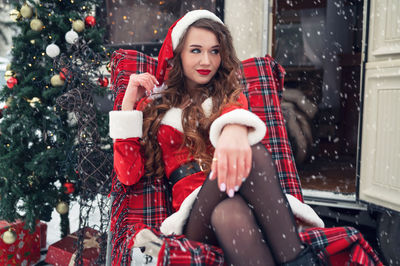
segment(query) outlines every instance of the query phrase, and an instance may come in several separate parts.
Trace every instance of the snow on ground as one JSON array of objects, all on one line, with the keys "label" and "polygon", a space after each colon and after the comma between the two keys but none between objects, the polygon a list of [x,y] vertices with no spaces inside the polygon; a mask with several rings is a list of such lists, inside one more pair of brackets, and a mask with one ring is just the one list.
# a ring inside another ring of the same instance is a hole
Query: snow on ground
[{"label": "snow on ground", "polygon": [[[48,225],[47,231],[46,250],[52,244],[60,240],[61,238],[60,233],[61,235],[60,226],[60,215],[54,210],[52,214],[52,218],[50,222],[47,222],[47,227]],[[70,227],[70,232],[72,233],[78,230],[79,224],[79,203],[75,201],[70,203],[69,215]],[[145,256],[141,253],[139,249],[134,249],[133,257],[134,261],[133,260],[134,265],[141,265],[152,266],[157,264],[153,258],[153,262],[146,264]],[[89,225],[100,225],[100,214],[99,209],[97,205],[97,201],[95,201],[89,220]],[[44,256],[42,259],[44,260]]]}]

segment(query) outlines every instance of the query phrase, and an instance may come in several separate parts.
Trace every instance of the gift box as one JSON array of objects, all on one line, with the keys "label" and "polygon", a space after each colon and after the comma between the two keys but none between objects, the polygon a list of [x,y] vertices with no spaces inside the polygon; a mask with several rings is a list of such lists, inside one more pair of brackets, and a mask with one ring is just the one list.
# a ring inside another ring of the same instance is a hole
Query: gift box
[{"label": "gift box", "polygon": [[40,222],[40,249],[42,249],[46,248],[47,234],[47,224],[42,222]]},{"label": "gift box", "polygon": [[[49,246],[45,261],[50,264],[57,266],[67,266],[74,262],[77,255],[77,251],[78,233],[81,231],[78,231],[65,237],[59,241]],[[100,233],[96,230],[87,227],[82,229],[84,234],[83,248],[82,257],[84,266],[95,265],[100,252]]]},{"label": "gift box", "polygon": [[[0,221],[0,235],[2,236],[0,240],[0,265],[32,265],[38,262],[40,258],[40,223],[38,222],[35,228],[35,232],[32,232],[28,229],[24,229],[24,224],[22,221],[18,221],[11,223],[4,221]],[[5,232],[10,231],[15,237],[15,241],[9,244],[4,241],[3,237]]]}]

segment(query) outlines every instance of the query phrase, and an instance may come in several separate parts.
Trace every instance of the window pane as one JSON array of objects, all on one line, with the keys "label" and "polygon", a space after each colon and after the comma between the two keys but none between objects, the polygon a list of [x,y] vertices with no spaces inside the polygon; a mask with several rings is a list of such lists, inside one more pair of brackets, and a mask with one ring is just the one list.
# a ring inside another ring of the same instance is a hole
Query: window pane
[{"label": "window pane", "polygon": [[274,34],[274,56],[277,60],[286,69],[284,100],[282,108],[287,123],[287,127],[302,182],[303,188],[349,193],[355,193],[357,145],[359,112],[362,27],[362,18],[363,0],[312,1],[300,0],[294,1],[276,0]]},{"label": "window pane", "polygon": [[217,0],[205,1],[197,0],[186,1],[170,0],[166,1],[146,0],[106,0],[107,14],[107,22],[109,29],[109,42],[111,45],[116,44],[121,44],[156,43],[162,42],[166,35],[169,27],[179,18],[189,11],[195,9],[206,9],[216,12]]}]

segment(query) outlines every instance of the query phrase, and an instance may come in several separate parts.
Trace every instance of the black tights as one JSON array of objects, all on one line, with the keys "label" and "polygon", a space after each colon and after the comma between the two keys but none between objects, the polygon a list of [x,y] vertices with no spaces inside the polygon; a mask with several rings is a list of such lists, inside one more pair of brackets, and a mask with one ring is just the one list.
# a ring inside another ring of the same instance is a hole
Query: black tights
[{"label": "black tights", "polygon": [[262,144],[252,146],[252,168],[250,174],[233,198],[228,198],[225,192],[219,192],[216,180],[206,180],[203,185],[194,204],[186,225],[184,229],[184,233],[188,239],[219,246],[223,249],[228,265],[272,265],[292,261],[302,250],[302,244],[297,231],[294,218],[285,196],[282,191],[271,156]]}]

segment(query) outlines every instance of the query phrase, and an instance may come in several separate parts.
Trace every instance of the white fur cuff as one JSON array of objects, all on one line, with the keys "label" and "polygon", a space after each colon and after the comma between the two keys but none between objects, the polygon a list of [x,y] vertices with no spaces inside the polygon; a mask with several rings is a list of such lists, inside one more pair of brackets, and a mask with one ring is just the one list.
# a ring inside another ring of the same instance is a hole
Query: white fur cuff
[{"label": "white fur cuff", "polygon": [[113,111],[109,112],[109,134],[111,138],[116,139],[121,139],[137,137],[141,138],[142,136],[143,115],[141,111],[134,110],[132,111]]},{"label": "white fur cuff", "polygon": [[224,114],[215,120],[212,124],[210,128],[210,140],[213,146],[216,147],[217,142],[222,131],[224,127],[228,124],[238,124],[253,128],[248,132],[248,140],[250,145],[254,145],[262,140],[266,133],[266,126],[262,120],[255,114],[247,110],[243,109],[236,109]]},{"label": "white fur cuff", "polygon": [[325,227],[323,222],[322,220],[312,208],[308,205],[302,202],[295,197],[289,194],[286,194],[287,199],[294,215],[295,217],[301,221],[301,225],[306,228],[309,227]]},{"label": "white fur cuff", "polygon": [[[187,220],[195,200],[201,188],[202,187],[197,187],[191,194],[185,198],[178,211],[168,217],[163,221],[161,225],[160,230],[164,235],[172,235],[170,234],[181,235],[183,232],[183,228]],[[324,223],[321,219],[309,205],[303,203],[293,196],[289,194],[285,194],[294,215],[300,222],[299,226],[302,228],[313,227],[324,227]]]}]

